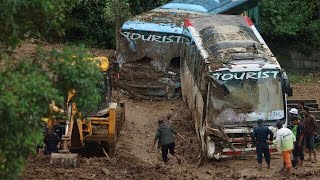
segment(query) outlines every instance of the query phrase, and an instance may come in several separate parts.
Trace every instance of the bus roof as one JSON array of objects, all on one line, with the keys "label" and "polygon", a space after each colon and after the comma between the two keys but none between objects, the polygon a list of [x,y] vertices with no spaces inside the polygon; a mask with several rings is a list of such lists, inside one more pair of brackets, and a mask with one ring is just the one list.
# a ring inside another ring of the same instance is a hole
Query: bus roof
[{"label": "bus roof", "polygon": [[206,13],[211,13],[213,14],[218,13],[222,13],[248,1],[250,0],[174,0],[170,2],[160,7],[160,8],[165,9],[175,9],[188,11],[192,11]]},{"label": "bus roof", "polygon": [[164,33],[177,34],[181,34],[183,26],[183,20],[190,16],[197,16],[210,14],[223,13],[228,11],[234,8],[241,12],[246,9],[250,6],[254,5],[257,0],[174,0],[162,6],[138,15],[130,19],[123,24],[122,29],[128,31],[128,30],[157,32]]},{"label": "bus roof", "polygon": [[[219,15],[214,15],[188,18],[185,22],[185,26],[189,29],[190,34],[201,54],[206,61],[211,62],[216,65],[216,63],[231,64],[231,65],[238,64],[238,65],[246,60],[257,63],[262,63],[267,66],[263,68],[280,68],[279,64],[274,56],[248,17],[229,15]],[[213,67],[215,70],[217,67]]]},{"label": "bus roof", "polygon": [[199,15],[199,14],[192,13],[178,12],[180,13],[168,11],[166,10],[157,9],[155,10],[149,11],[136,16],[125,22],[122,27],[123,30],[147,31],[153,32],[157,32],[175,34],[181,34],[182,32],[184,19],[188,18],[192,16]]}]

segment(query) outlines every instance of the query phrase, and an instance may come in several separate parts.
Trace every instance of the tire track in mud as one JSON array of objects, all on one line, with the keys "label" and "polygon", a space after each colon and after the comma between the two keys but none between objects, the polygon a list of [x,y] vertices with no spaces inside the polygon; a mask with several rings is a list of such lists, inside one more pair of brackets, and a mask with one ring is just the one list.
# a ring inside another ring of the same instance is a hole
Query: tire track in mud
[{"label": "tire track in mud", "polygon": [[[149,101],[145,100],[141,101],[125,100],[126,106],[126,121],[120,136],[117,148],[121,151],[126,151],[145,163],[155,167],[155,170],[162,169],[169,173],[165,176],[162,176],[162,178],[184,179],[193,177],[190,169],[194,168],[193,162],[196,162],[198,154],[198,145],[196,135],[193,131],[194,124],[192,120],[190,111],[185,106],[181,99],[171,101]],[[184,140],[177,136],[175,137],[176,145],[176,151],[183,160],[182,165],[178,165],[173,156],[169,155],[169,165],[164,167],[161,157],[161,151],[153,147],[153,142],[156,130],[158,126],[157,121],[158,119],[163,117],[168,119],[167,123],[177,130],[186,139]]]},{"label": "tire track in mud", "polygon": [[164,107],[163,103],[159,102],[143,101],[137,102],[127,101],[126,104],[126,121],[124,126],[121,132],[121,137],[118,143],[118,148],[123,148],[127,150],[135,156],[140,159],[145,161],[150,162],[156,163],[157,154],[153,148],[152,148],[155,131],[157,127],[157,119],[170,113],[170,107]]}]

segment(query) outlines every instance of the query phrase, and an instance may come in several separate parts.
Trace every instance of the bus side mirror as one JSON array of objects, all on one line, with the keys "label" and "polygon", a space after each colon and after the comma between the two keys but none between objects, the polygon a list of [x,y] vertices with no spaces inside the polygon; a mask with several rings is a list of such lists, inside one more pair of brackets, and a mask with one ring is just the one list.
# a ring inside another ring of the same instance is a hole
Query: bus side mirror
[{"label": "bus side mirror", "polygon": [[293,94],[293,90],[291,86],[290,87],[290,83],[287,75],[283,70],[282,75],[283,83],[282,83],[284,91],[288,96],[292,96]]},{"label": "bus side mirror", "polygon": [[133,41],[129,41],[131,42],[127,42],[129,43],[129,47],[132,52],[137,52],[137,49]]},{"label": "bus side mirror", "polygon": [[122,38],[123,36],[126,40],[128,44],[129,49],[133,52],[135,52],[133,53],[137,52],[137,49],[135,44],[129,37],[122,35]]},{"label": "bus side mirror", "polygon": [[119,63],[112,63],[112,68],[113,72],[118,73],[120,72],[120,68]]}]

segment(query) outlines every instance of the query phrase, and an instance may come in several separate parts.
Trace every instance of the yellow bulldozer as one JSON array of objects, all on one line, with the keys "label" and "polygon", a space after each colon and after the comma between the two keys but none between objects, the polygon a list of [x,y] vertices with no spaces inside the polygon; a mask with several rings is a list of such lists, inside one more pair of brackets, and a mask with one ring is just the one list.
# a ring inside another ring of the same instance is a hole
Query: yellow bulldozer
[{"label": "yellow bulldozer", "polygon": [[[76,103],[71,100],[76,95],[77,91],[73,89],[69,90],[67,97],[66,105],[64,109],[57,107],[53,100],[49,106],[50,113],[46,119],[47,125],[47,129],[46,134],[52,135],[52,133],[57,137],[53,141],[59,141],[53,143],[57,150],[51,153],[50,162],[50,164],[66,167],[75,167],[79,166],[79,154],[89,155],[97,155],[102,153],[103,155],[112,157],[115,153],[115,144],[120,131],[120,129],[125,119],[125,107],[123,103],[119,103],[111,102],[111,67],[110,69],[108,58],[104,57],[96,57],[88,59],[98,62],[97,64],[105,76],[105,90],[103,94],[104,101],[97,112],[87,117],[83,117],[81,112],[78,112]],[[45,143],[48,147],[51,143],[46,141],[45,137]],[[57,129],[54,127],[62,127]]]}]

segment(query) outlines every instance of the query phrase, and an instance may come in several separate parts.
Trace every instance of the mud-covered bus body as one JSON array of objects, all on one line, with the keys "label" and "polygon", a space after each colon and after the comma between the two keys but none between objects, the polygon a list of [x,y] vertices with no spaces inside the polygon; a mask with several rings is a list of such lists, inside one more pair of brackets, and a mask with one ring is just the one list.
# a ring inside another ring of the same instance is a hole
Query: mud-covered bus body
[{"label": "mud-covered bus body", "polygon": [[[163,6],[136,16],[124,23],[122,27],[119,47],[118,52],[117,60],[120,65],[120,79],[115,82],[124,90],[134,96],[153,99],[172,99],[181,95],[179,69],[180,63],[179,50],[180,44],[190,44],[190,37],[182,36],[183,20],[188,17],[203,15],[211,13],[228,13],[243,14],[243,9],[253,8],[250,3],[250,7],[246,0],[224,1],[209,0],[205,1],[194,1],[186,0],[179,2],[179,7],[175,6],[177,2],[173,1]],[[199,7],[206,10],[199,10]]]},{"label": "mud-covered bus body", "polygon": [[190,44],[190,37],[182,37],[183,21],[184,19],[193,15],[195,15],[183,12],[175,13],[167,11],[153,10],[134,17],[133,19],[124,23],[122,27],[120,43],[117,60],[121,67],[120,70],[120,78],[117,82],[119,86],[133,95],[141,96],[146,98],[157,99],[171,99],[180,95],[181,95],[180,87],[179,72],[180,61],[179,56],[179,50],[180,44]]},{"label": "mud-covered bus body", "polygon": [[[225,15],[214,15],[203,17],[196,17],[186,20],[183,35],[187,37],[191,37],[195,42],[190,45],[182,45],[180,57],[181,59],[181,86],[183,99],[191,110],[195,124],[195,128],[201,145],[202,156],[209,158],[218,158],[231,155],[250,153],[255,149],[252,142],[251,135],[254,126],[257,126],[257,120],[260,119],[266,120],[264,124],[270,128],[273,132],[276,132],[275,124],[279,121],[286,125],[287,123],[287,110],[286,101],[287,95],[292,95],[292,91],[286,75],[282,70],[276,59],[248,17]],[[272,145],[270,151],[276,150]]]}]

